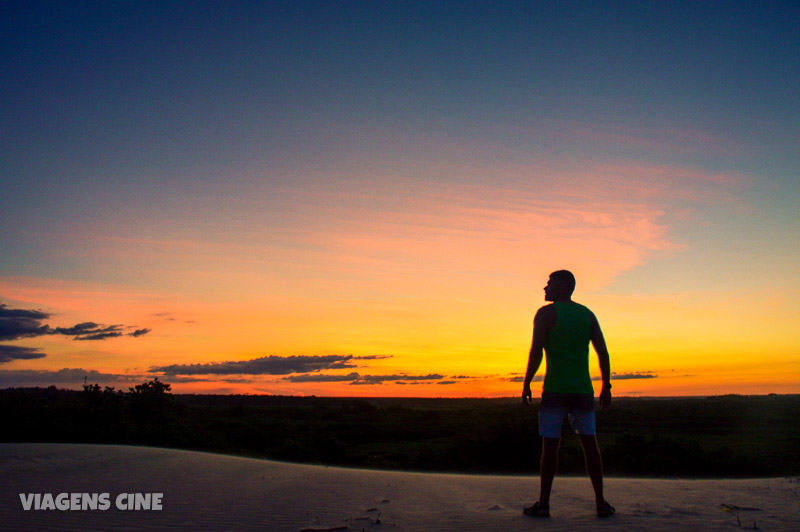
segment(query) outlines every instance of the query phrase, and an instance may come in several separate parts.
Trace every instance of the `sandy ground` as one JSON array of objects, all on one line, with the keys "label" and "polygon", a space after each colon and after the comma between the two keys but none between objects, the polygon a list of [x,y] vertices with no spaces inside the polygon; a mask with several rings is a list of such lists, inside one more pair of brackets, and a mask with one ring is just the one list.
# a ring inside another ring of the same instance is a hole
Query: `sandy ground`
[{"label": "sandy ground", "polygon": [[[299,531],[306,529],[336,529],[356,531],[515,530],[742,530],[756,526],[761,530],[800,530],[800,479],[696,480],[606,479],[606,497],[618,510],[611,519],[595,517],[592,491],[587,478],[556,478],[551,505],[552,518],[544,520],[521,515],[522,506],[533,502],[538,490],[538,477],[452,475],[374,471],[291,464],[204,453],[144,447],[67,444],[0,444],[0,530],[161,530],[166,529]],[[19,493],[63,493],[109,493],[110,510],[24,510]],[[120,493],[164,493],[162,511],[117,510],[115,500]]]}]

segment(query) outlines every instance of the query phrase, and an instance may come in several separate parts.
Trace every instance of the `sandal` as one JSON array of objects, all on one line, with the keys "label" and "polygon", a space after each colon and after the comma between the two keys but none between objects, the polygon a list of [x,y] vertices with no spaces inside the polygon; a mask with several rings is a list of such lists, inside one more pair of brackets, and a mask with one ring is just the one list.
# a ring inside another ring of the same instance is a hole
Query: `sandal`
[{"label": "sandal", "polygon": [[530,516],[544,518],[550,518],[549,506],[543,506],[538,501],[531,506],[523,508],[523,513]]},{"label": "sandal", "polygon": [[615,513],[615,508],[606,501],[605,500],[602,504],[597,507],[597,516],[603,518],[608,517]]}]

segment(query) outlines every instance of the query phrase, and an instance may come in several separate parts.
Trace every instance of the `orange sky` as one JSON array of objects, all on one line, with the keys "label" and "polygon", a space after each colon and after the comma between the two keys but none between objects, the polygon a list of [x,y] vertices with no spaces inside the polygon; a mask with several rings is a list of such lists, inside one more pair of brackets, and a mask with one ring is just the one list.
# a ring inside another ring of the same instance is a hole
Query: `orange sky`
[{"label": "orange sky", "polygon": [[[416,183],[390,190],[361,186],[345,208],[335,194],[323,189],[288,197],[297,211],[291,227],[279,234],[242,235],[229,241],[127,238],[93,235],[93,260],[129,281],[64,281],[18,277],[1,279],[0,290],[8,307],[36,309],[49,313],[52,328],[90,321],[151,329],[147,335],[87,342],[51,335],[18,340],[15,345],[41,349],[47,357],[5,364],[20,384],[46,382],[24,371],[53,372],[67,368],[84,370],[91,380],[121,388],[157,375],[181,392],[378,396],[506,396],[519,394],[529,348],[533,313],[543,302],[542,288],[550,272],[567,264],[579,278],[575,299],[596,310],[611,350],[616,395],[698,395],[732,393],[797,393],[796,324],[800,315],[790,293],[765,295],[755,288],[637,293],[625,289],[625,276],[648,262],[682,255],[688,244],[669,237],[664,212],[649,203],[589,202],[581,195],[545,203],[523,190],[483,186],[433,186]],[[261,368],[241,373],[205,373],[196,369],[173,374],[153,370],[163,366],[250,361],[270,357],[339,357],[340,365],[284,374]],[[127,270],[146,265],[146,279],[131,283]],[[76,372],[58,385],[76,387]],[[593,375],[600,375],[593,357]]]}]

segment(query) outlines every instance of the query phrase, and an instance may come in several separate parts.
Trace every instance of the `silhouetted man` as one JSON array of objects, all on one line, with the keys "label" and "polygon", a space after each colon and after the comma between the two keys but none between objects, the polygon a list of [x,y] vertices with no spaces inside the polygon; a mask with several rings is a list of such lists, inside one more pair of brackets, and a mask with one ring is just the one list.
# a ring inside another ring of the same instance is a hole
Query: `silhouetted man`
[{"label": "silhouetted man", "polygon": [[564,418],[568,417],[573,429],[579,434],[588,472],[595,492],[598,516],[607,517],[614,513],[614,508],[604,499],[602,461],[595,434],[594,392],[589,372],[589,343],[591,342],[598,356],[603,385],[599,400],[601,410],[608,408],[611,402],[610,365],[609,356],[598,320],[588,308],[570,300],[576,284],[572,273],[564,269],[552,273],[544,290],[545,300],[553,302],[539,309],[534,319],[533,338],[522,396],[524,404],[530,404],[532,397],[530,384],[541,363],[545,351],[547,364],[539,413],[539,432],[543,439],[541,462],[541,487],[539,501],[523,510],[525,514],[540,517],[549,517],[549,502],[552,484],[557,469],[561,430]]}]

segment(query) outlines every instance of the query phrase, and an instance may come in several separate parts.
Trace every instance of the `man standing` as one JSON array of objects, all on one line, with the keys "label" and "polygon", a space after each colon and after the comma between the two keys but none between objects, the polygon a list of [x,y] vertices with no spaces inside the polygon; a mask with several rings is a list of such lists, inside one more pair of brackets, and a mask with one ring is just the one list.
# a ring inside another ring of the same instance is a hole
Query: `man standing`
[{"label": "man standing", "polygon": [[561,430],[564,418],[568,417],[573,428],[579,435],[589,475],[595,492],[598,517],[609,517],[616,510],[604,499],[602,461],[595,434],[594,392],[589,372],[589,341],[593,346],[598,356],[603,385],[599,400],[601,410],[609,407],[611,402],[610,361],[604,338],[597,319],[588,308],[570,300],[576,284],[572,272],[560,270],[551,274],[544,290],[545,300],[553,302],[539,309],[534,319],[533,340],[522,395],[524,405],[533,401],[530,384],[543,359],[543,350],[546,355],[547,364],[539,413],[539,431],[543,439],[541,462],[541,487],[539,501],[523,510],[525,514],[538,517],[549,517],[549,501],[552,484],[557,469]]}]

